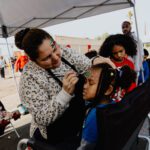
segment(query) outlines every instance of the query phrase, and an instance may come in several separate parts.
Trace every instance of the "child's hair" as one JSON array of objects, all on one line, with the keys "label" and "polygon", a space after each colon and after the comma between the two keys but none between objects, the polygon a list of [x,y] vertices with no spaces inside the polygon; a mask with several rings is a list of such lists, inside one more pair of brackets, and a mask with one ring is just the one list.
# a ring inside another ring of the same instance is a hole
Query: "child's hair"
[{"label": "child's hair", "polygon": [[149,53],[147,49],[144,49],[144,56],[149,56]]},{"label": "child's hair", "polygon": [[109,87],[109,85],[112,85],[114,89],[113,88],[113,92],[108,96],[111,96],[114,92],[116,88],[121,87],[123,89],[128,89],[130,87],[131,83],[135,82],[136,78],[136,74],[134,70],[130,69],[130,67],[126,66],[124,66],[118,70],[116,69],[114,69],[109,65],[105,63],[103,63],[101,64],[93,65],[92,68],[95,69],[102,69],[101,74],[99,78],[98,86],[97,88],[96,95],[93,102],[92,100],[92,102],[94,106],[98,104],[101,99],[105,97],[105,93]]},{"label": "child's hair", "polygon": [[115,34],[117,35],[111,35],[105,39],[104,43],[102,45],[99,50],[99,55],[103,56],[104,57],[113,57],[112,52],[114,46],[117,45],[123,46],[125,49],[126,54],[129,56],[134,57],[132,56],[136,55],[137,51],[136,47],[137,49],[137,47],[135,42],[133,38],[127,35],[119,34]]},{"label": "child's hair", "polygon": [[96,50],[92,50],[90,51],[86,53],[85,52],[85,56],[89,58],[90,59],[98,55],[97,51]]}]

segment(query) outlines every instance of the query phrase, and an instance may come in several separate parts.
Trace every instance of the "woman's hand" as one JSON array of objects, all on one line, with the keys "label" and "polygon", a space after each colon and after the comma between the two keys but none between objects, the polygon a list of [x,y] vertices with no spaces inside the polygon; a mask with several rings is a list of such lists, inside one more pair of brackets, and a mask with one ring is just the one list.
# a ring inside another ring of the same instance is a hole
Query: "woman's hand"
[{"label": "woman's hand", "polygon": [[95,65],[101,63],[106,63],[110,65],[113,69],[116,69],[116,67],[114,63],[109,59],[111,58],[107,58],[100,56],[96,57],[93,61],[93,65]]},{"label": "woman's hand", "polygon": [[75,86],[78,81],[77,73],[73,71],[70,71],[66,73],[63,79],[63,88],[68,94],[72,95],[75,89]]}]

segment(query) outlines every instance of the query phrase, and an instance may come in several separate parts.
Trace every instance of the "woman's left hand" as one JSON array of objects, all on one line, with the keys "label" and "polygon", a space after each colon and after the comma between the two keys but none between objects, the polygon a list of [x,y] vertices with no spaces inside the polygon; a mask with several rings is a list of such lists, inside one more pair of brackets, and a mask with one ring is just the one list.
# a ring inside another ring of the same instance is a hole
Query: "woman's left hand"
[{"label": "woman's left hand", "polygon": [[116,69],[116,67],[114,63],[109,59],[111,58],[107,58],[100,56],[96,57],[93,61],[93,65],[100,64],[101,63],[105,63],[109,64],[112,68]]}]

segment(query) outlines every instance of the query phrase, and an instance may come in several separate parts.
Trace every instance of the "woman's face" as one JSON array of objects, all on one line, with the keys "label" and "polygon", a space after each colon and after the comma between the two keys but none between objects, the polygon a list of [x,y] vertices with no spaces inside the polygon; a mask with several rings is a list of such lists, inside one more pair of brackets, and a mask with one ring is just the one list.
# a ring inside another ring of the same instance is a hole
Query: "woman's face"
[{"label": "woman's face", "polygon": [[120,45],[114,45],[113,50],[112,48],[112,52],[113,58],[117,61],[123,61],[123,59],[126,55],[124,47]]},{"label": "woman's face", "polygon": [[[50,42],[53,42],[49,39],[45,39],[44,41],[43,39],[43,43],[39,46],[38,52],[39,56],[36,60],[36,63],[41,67],[45,69],[54,69],[59,67],[61,63],[61,54],[60,47],[56,44]],[[52,48],[52,44],[54,45]]]},{"label": "woman's face", "polygon": [[88,74],[89,72],[89,76],[85,78],[87,79],[86,80],[83,88],[83,99],[85,100],[89,100],[93,99],[96,95],[97,88],[98,86],[99,78],[101,73],[101,69],[89,69]]}]

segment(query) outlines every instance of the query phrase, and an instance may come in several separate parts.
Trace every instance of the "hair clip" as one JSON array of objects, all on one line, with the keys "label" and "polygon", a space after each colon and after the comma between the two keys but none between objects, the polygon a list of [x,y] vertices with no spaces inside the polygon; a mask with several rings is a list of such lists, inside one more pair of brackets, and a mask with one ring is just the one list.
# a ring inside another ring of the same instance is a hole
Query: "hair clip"
[{"label": "hair clip", "polygon": [[83,75],[87,78],[89,78],[91,75],[91,71],[86,71]]},{"label": "hair clip", "polygon": [[114,76],[114,73],[112,72],[111,71],[110,76]]}]

